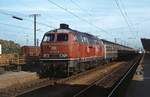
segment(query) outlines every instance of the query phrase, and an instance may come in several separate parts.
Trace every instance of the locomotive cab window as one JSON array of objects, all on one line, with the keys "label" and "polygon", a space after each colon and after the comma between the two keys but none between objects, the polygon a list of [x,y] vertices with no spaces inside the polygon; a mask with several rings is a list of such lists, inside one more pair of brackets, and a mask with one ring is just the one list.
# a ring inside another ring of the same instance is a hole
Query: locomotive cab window
[{"label": "locomotive cab window", "polygon": [[55,35],[53,34],[47,34],[46,36],[45,34],[43,41],[47,42],[52,41],[54,41]]},{"label": "locomotive cab window", "polygon": [[58,34],[57,37],[57,41],[68,41],[68,34],[60,33],[62,34]]}]

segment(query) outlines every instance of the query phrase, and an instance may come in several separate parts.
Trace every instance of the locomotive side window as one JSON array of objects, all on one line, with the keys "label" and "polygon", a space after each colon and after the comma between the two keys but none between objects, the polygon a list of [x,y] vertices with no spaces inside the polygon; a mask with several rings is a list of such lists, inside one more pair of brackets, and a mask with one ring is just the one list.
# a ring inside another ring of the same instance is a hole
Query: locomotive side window
[{"label": "locomotive side window", "polygon": [[68,41],[68,34],[60,33],[62,34],[58,34],[57,37],[57,41]]},{"label": "locomotive side window", "polygon": [[81,34],[80,36],[77,32],[76,34],[76,37],[78,42],[82,42],[82,39]]},{"label": "locomotive side window", "polygon": [[47,34],[46,36],[45,34],[43,41],[47,42],[52,41],[54,41],[55,35],[53,34]]}]

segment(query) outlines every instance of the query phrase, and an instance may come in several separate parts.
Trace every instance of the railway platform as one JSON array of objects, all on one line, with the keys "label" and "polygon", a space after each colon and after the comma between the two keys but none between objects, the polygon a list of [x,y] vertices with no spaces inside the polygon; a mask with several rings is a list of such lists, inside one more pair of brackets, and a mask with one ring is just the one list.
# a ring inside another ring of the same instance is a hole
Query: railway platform
[{"label": "railway platform", "polygon": [[[150,97],[150,92],[149,94],[150,86],[150,54],[145,54],[142,63],[141,61],[141,65],[145,66],[144,67],[142,72],[142,70],[139,72],[138,73],[139,70],[137,70],[137,74],[135,74],[127,89],[125,97]],[[140,67],[138,68],[140,69]]]}]

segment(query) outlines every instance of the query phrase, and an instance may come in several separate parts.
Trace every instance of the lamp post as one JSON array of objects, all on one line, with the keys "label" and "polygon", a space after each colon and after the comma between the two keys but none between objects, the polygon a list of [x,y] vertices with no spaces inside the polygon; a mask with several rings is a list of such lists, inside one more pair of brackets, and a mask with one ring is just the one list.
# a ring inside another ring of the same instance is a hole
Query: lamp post
[{"label": "lamp post", "polygon": [[24,19],[17,16],[12,16],[12,18],[22,21]]}]

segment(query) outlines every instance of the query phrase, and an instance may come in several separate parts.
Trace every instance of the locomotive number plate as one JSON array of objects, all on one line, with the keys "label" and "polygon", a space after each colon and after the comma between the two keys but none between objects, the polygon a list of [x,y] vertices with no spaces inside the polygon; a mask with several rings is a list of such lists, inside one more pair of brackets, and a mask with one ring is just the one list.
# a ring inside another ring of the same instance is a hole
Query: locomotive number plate
[{"label": "locomotive number plate", "polygon": [[54,46],[51,46],[51,50],[56,50],[58,49]]}]

